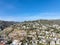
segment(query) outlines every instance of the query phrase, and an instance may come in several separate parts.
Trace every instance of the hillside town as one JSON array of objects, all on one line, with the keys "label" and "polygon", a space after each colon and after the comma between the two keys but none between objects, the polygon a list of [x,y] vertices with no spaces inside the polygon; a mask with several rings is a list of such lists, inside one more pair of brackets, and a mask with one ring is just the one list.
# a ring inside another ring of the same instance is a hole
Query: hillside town
[{"label": "hillside town", "polygon": [[0,45],[60,45],[60,0],[0,0]]},{"label": "hillside town", "polygon": [[40,23],[40,21],[36,22],[25,22],[17,24],[12,25],[6,28],[2,31],[0,33],[0,45],[60,45],[60,25],[56,24],[50,24],[52,25],[48,24],[44,24]]}]

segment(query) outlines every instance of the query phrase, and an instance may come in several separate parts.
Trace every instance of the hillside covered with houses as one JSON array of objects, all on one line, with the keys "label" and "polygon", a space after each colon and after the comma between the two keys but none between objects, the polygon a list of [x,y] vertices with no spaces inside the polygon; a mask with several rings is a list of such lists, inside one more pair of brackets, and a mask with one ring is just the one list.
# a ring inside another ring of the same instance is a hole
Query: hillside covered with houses
[{"label": "hillside covered with houses", "polygon": [[4,29],[2,30],[4,31],[0,31],[0,43],[2,44],[3,43],[7,45],[9,44],[10,45],[60,45],[60,21],[58,20],[36,20],[34,21],[26,21],[18,23],[11,25]]}]

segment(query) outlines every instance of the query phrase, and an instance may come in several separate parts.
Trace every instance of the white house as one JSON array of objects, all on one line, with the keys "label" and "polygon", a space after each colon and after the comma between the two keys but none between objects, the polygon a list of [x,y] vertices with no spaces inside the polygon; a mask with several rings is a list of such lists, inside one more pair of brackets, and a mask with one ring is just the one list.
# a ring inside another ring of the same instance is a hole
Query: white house
[{"label": "white house", "polygon": [[55,43],[60,45],[60,39],[57,39],[56,41],[57,42]]},{"label": "white house", "polygon": [[50,45],[55,45],[55,41],[52,40],[50,43]]},{"label": "white house", "polygon": [[19,43],[19,41],[17,40],[13,40],[12,45],[18,45]]},{"label": "white house", "polygon": [[21,45],[22,41],[21,43],[20,41],[18,45]]},{"label": "white house", "polygon": [[28,45],[27,41],[25,44],[24,42],[24,45]]}]

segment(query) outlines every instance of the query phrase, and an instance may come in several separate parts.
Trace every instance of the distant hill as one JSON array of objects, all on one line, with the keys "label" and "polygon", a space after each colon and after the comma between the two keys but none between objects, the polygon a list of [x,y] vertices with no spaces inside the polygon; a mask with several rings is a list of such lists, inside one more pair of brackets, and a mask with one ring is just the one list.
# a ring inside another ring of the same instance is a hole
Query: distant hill
[{"label": "distant hill", "polygon": [[0,30],[2,30],[7,27],[9,27],[9,26],[17,23],[18,22],[8,21],[4,21],[0,20]]},{"label": "distant hill", "polygon": [[48,20],[40,19],[42,20],[38,20],[28,21],[20,22],[8,21],[4,21],[0,20],[0,30],[2,30],[10,26],[10,25],[17,24],[19,23],[23,25],[23,24],[27,23],[25,24],[33,23],[38,22],[36,23],[45,24],[51,24],[49,25],[55,24],[59,24],[60,26],[60,19],[54,20]]},{"label": "distant hill", "polygon": [[36,22],[44,24],[59,24],[60,26],[60,19],[59,19],[54,20],[56,19],[52,20],[54,19],[50,20],[45,19],[47,20],[42,19],[41,20],[37,20],[29,21],[22,22],[25,23],[31,23]]}]

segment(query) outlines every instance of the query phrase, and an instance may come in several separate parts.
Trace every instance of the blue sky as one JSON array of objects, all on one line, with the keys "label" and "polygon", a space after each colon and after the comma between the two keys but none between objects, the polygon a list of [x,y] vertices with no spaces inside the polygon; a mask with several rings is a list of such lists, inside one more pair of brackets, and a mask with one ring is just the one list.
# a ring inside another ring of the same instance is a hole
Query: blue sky
[{"label": "blue sky", "polygon": [[60,0],[0,0],[0,20],[13,21],[20,21],[31,20],[44,19],[60,19]]}]

